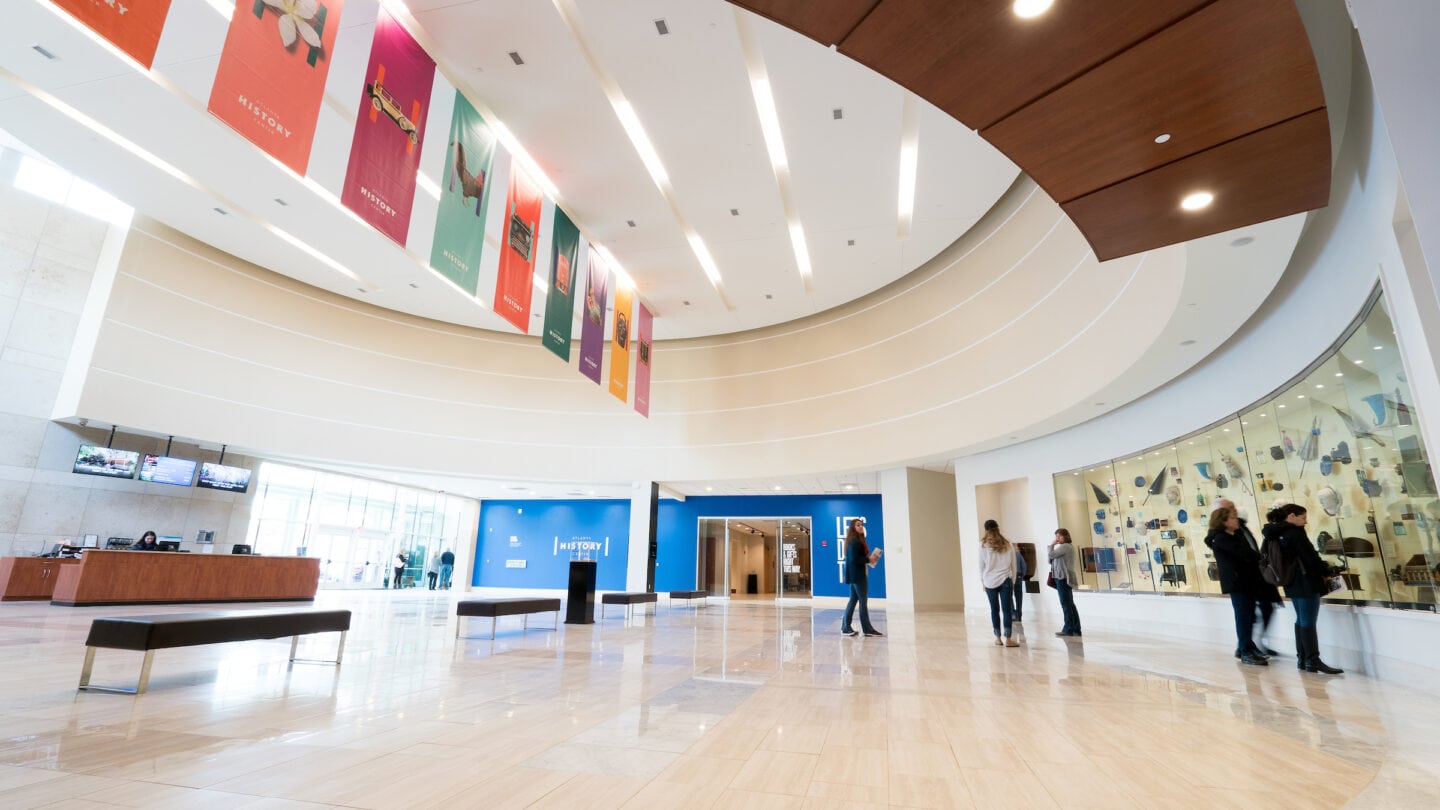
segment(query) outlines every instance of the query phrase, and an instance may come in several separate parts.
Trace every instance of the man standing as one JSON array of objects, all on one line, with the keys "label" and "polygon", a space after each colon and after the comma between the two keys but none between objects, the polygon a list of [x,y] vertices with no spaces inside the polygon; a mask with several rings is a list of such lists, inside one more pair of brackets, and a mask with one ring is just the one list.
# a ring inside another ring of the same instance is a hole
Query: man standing
[{"label": "man standing", "polygon": [[440,555],[440,585],[441,589],[449,589],[455,560],[454,555],[451,551],[447,549]]},{"label": "man standing", "polygon": [[[1281,654],[1265,645],[1266,636],[1275,606],[1283,604],[1278,588],[1260,578],[1257,585],[1256,604],[1261,616],[1260,642],[1255,647],[1255,651],[1266,657],[1275,657]],[[1259,544],[1249,528],[1245,519],[1239,517],[1239,533],[1257,554],[1259,553]],[[1214,508],[1227,507],[1235,511],[1238,518],[1239,510],[1230,498],[1220,497],[1213,502]]]}]

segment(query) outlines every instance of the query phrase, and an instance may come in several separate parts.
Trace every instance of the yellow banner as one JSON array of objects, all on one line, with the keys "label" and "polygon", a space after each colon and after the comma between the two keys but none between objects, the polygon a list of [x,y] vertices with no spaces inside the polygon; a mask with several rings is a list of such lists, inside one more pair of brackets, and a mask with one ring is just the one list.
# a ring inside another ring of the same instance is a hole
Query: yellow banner
[{"label": "yellow banner", "polygon": [[628,392],[630,364],[630,344],[633,337],[633,312],[634,288],[617,284],[615,303],[615,313],[614,328],[611,341],[611,359],[609,385],[609,392],[624,403],[628,400]]}]

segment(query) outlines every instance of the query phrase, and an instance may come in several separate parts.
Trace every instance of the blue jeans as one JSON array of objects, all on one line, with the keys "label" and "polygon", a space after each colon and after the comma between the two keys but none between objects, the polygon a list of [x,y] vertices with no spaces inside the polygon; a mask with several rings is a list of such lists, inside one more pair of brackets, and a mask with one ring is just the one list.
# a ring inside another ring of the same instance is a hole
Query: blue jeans
[{"label": "blue jeans", "polygon": [[1003,613],[1003,635],[1007,638],[1012,637],[1013,609],[1013,582],[1007,579],[999,587],[991,588],[986,586],[985,590],[989,603],[993,630],[997,637],[1002,634],[1002,625],[1001,618]]},{"label": "blue jeans", "polygon": [[1232,606],[1237,637],[1236,655],[1243,655],[1253,643],[1253,631],[1255,619],[1256,601],[1252,595],[1238,592],[1233,592],[1229,594]]},{"label": "blue jeans", "polygon": [[860,619],[862,631],[866,633],[872,633],[876,632],[870,621],[868,610],[868,579],[859,582],[850,584],[850,597],[845,610],[842,628],[842,632],[849,633],[853,631],[852,624],[853,615],[857,604],[859,605]]},{"label": "blue jeans", "polygon": [[1056,579],[1055,583],[1058,596],[1061,605],[1064,622],[1061,633],[1080,635],[1082,630],[1079,616],[1073,600],[1073,589],[1065,579]]},{"label": "blue jeans", "polygon": [[1303,628],[1314,627],[1317,621],[1321,598],[1317,596],[1291,596],[1290,600],[1296,614],[1296,625]]},{"label": "blue jeans", "polygon": [[440,567],[440,588],[445,589],[450,588],[453,565],[442,563]]}]

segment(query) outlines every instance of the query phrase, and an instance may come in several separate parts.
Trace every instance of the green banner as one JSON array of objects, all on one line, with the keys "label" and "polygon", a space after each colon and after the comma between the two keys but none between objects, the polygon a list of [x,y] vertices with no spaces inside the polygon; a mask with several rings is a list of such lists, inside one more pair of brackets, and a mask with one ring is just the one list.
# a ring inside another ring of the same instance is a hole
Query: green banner
[{"label": "green banner", "polygon": [[477,294],[481,256],[485,233],[485,217],[491,185],[489,181],[496,144],[495,135],[470,103],[457,91],[448,146],[430,265],[472,295]]},{"label": "green banner", "polygon": [[542,339],[544,346],[568,363],[569,359],[574,313],[576,276],[578,260],[579,229],[557,205],[555,210],[551,260]]}]

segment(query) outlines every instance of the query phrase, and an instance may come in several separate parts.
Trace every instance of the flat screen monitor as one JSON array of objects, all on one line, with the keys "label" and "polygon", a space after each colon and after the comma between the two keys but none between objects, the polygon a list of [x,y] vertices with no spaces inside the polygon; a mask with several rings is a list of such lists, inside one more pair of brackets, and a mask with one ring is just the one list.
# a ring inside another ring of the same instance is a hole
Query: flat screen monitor
[{"label": "flat screen monitor", "polygon": [[173,540],[162,540],[157,543],[157,551],[174,552],[178,552],[180,549],[180,542]]},{"label": "flat screen monitor", "polygon": [[73,473],[118,478],[134,478],[139,460],[139,453],[132,451],[119,450],[101,446],[81,444],[73,468]]},{"label": "flat screen monitor", "polygon": [[188,487],[192,483],[197,465],[197,461],[180,458],[159,455],[145,454],[142,459],[139,472],[139,480],[146,482]]},{"label": "flat screen monitor", "polygon": [[244,544],[236,544],[232,546],[232,554],[243,555],[248,555],[252,553],[252,549],[250,545]]},{"label": "flat screen monitor", "polygon": [[243,493],[247,491],[252,471],[246,468],[231,467],[213,463],[205,462],[200,464],[199,478],[196,482],[196,487]]}]

